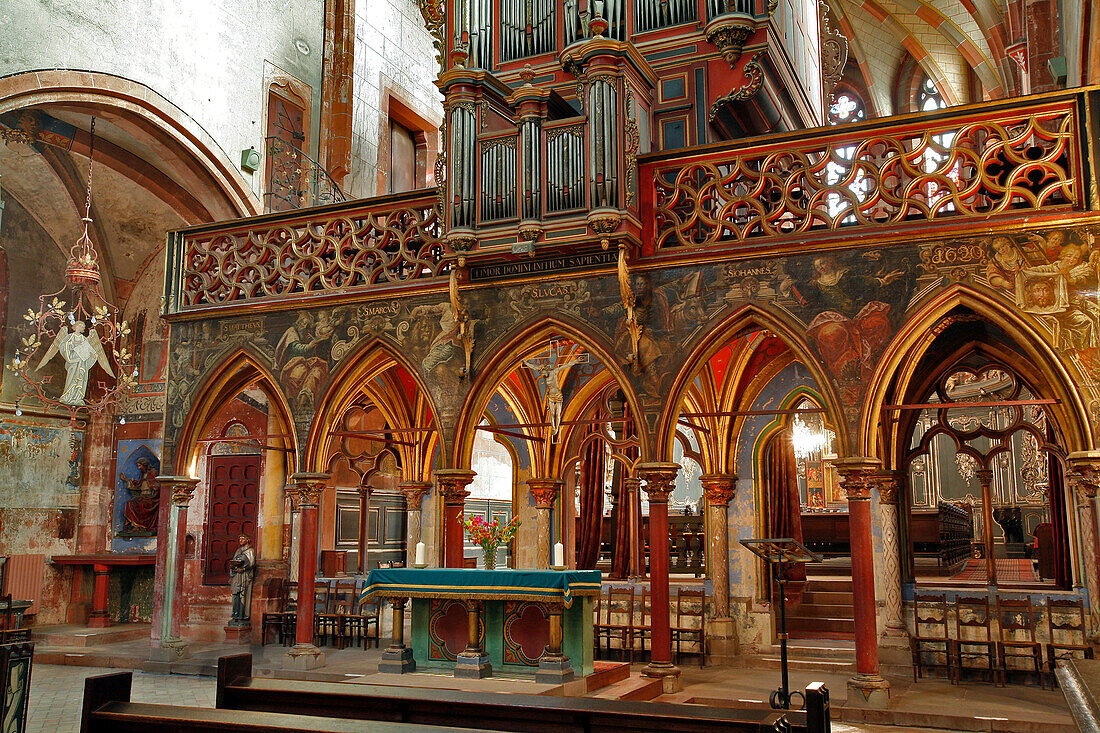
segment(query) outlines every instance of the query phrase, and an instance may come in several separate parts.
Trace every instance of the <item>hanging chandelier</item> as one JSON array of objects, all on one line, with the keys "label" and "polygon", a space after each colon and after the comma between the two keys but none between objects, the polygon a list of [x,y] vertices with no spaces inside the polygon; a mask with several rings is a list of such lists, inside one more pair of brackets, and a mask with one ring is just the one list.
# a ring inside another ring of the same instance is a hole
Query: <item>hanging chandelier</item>
[{"label": "hanging chandelier", "polygon": [[[39,296],[39,310],[28,309],[24,316],[23,335],[8,369],[21,378],[21,390],[16,402],[16,415],[21,415],[23,406],[38,401],[44,406],[68,411],[73,424],[81,412],[99,413],[129,393],[139,374],[125,340],[131,331],[126,321],[119,321],[119,309],[104,298],[101,291],[98,258],[90,237],[92,189],[92,161],[95,119],[91,120],[89,148],[89,168],[82,234],[71,249],[65,272],[65,282],[59,290]],[[64,384],[58,384],[47,365],[60,361],[64,366]]]}]

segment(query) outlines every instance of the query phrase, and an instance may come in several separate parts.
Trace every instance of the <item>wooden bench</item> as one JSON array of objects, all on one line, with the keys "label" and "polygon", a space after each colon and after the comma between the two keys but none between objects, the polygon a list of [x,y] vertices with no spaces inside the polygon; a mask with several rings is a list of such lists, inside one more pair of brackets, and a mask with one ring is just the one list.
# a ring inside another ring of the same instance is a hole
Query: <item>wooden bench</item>
[{"label": "wooden bench", "polygon": [[[691,705],[516,694],[503,694],[362,684],[252,678],[250,654],[242,654],[219,658],[216,700],[217,708],[269,712],[293,711],[298,714],[428,725],[452,725],[466,728],[537,733],[563,733],[572,732],[613,733],[639,731],[685,732],[742,731],[782,733],[807,730],[804,713],[789,713],[759,708],[716,708]],[[800,718],[801,725],[793,726],[790,717]]]},{"label": "wooden bench", "polygon": [[86,678],[80,732],[85,733],[192,733],[196,731],[254,733],[411,733],[428,730],[432,733],[468,733],[468,729],[443,726],[412,725],[392,722],[373,722],[366,724],[359,720],[267,712],[258,712],[130,702],[132,672],[121,672]]}]

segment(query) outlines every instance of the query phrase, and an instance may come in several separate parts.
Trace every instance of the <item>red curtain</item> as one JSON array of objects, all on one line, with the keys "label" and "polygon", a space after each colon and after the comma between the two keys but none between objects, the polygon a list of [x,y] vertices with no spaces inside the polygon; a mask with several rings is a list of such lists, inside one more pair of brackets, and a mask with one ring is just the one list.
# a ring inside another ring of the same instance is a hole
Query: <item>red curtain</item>
[{"label": "red curtain", "polygon": [[[765,449],[764,474],[769,538],[792,538],[802,543],[801,508],[797,480],[797,470],[791,437],[789,431],[783,431],[771,439]],[[804,581],[807,575],[804,562],[786,566],[784,575],[790,581]]]},{"label": "red curtain", "polygon": [[1055,581],[1058,588],[1069,590],[1071,585],[1070,580],[1070,556],[1068,545],[1067,509],[1064,493],[1064,482],[1061,465],[1053,455],[1048,454],[1048,474],[1050,482],[1049,489],[1050,512],[1053,526],[1053,537],[1055,564]]},{"label": "red curtain", "polygon": [[594,440],[584,449],[580,480],[580,528],[577,549],[576,565],[578,569],[595,569],[599,556],[602,524],[605,481],[604,445],[602,441]]}]

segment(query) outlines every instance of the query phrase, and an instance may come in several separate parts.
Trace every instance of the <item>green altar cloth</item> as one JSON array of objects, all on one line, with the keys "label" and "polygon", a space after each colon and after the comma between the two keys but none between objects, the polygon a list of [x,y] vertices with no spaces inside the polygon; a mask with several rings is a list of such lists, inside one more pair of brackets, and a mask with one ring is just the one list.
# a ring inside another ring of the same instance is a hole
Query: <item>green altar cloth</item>
[{"label": "green altar cloth", "polygon": [[417,670],[449,670],[455,667],[457,654],[466,647],[468,629],[463,601],[481,600],[480,624],[482,647],[494,670],[533,674],[539,667],[539,658],[547,641],[548,616],[556,605],[562,609],[563,652],[571,659],[571,666],[577,675],[584,676],[593,673],[593,605],[601,590],[600,571],[500,570],[494,571],[450,568],[398,569],[372,569],[360,598],[412,598],[411,647]]},{"label": "green altar cloth", "polygon": [[360,598],[371,598],[379,595],[414,598],[443,598],[489,600],[524,600],[562,603],[567,608],[571,607],[574,596],[599,596],[601,586],[601,572],[596,570],[566,571],[534,570],[483,570],[448,568],[432,568],[419,569],[397,568],[371,570]]}]

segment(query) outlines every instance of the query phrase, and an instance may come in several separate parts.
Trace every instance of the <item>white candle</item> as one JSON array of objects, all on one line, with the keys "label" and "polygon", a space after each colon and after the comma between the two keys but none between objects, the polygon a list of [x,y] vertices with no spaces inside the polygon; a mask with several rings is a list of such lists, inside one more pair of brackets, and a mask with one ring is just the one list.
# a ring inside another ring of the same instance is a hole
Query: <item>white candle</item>
[{"label": "white candle", "polygon": [[426,565],[426,547],[423,541],[416,543],[415,550],[415,565]]},{"label": "white candle", "polygon": [[564,547],[562,543],[559,542],[554,544],[553,553],[553,565],[556,567],[563,567],[565,563],[564,556]]}]

